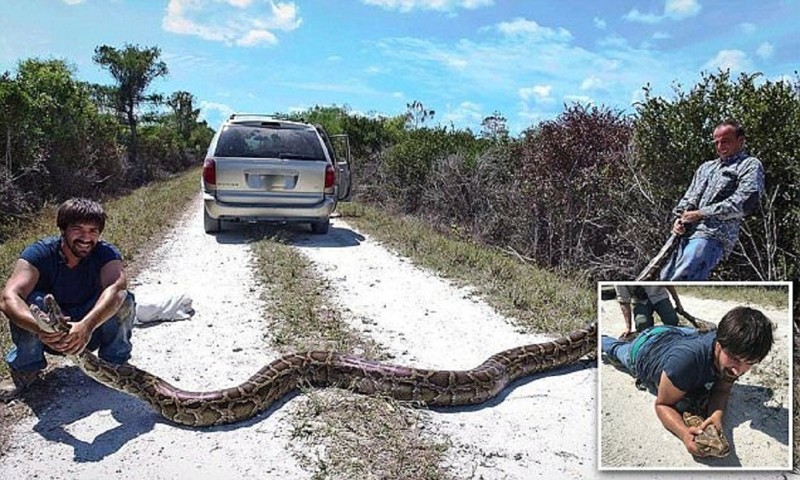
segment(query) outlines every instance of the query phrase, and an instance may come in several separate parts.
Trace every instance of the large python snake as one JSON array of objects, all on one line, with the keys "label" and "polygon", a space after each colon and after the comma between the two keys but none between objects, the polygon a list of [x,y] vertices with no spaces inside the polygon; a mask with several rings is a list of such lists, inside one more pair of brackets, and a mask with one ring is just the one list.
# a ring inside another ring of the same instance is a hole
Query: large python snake
[{"label": "large python snake", "polygon": [[[320,387],[339,386],[363,394],[377,394],[417,403],[423,406],[454,406],[479,404],[493,398],[511,382],[524,376],[568,365],[588,354],[596,354],[596,321],[553,341],[514,348],[493,355],[480,365],[470,370],[459,371],[419,369],[381,363],[356,356],[332,351],[312,351],[285,355],[265,366],[240,385],[224,389],[204,392],[185,391],[150,373],[130,364],[117,365],[105,361],[86,351],[69,357],[91,378],[111,388],[137,397],[146,402],[165,418],[178,424],[196,427],[220,425],[246,420],[267,409],[286,394],[304,384]],[[46,313],[31,305],[31,310],[40,328],[50,332],[69,331],[64,317],[52,294],[44,298]]]}]

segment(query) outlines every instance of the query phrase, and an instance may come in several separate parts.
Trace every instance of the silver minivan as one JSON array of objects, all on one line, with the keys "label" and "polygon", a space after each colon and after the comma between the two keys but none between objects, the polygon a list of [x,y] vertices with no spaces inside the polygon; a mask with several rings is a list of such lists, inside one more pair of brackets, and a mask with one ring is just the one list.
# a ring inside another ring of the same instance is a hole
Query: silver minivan
[{"label": "silver minivan", "polygon": [[329,230],[330,216],[338,202],[348,200],[351,192],[350,150],[347,135],[330,135],[319,125],[276,119],[266,115],[248,114],[233,114],[221,127],[212,139],[204,162],[201,182],[204,202],[204,229],[206,233],[220,232],[223,221],[309,223],[313,233],[324,234]]}]

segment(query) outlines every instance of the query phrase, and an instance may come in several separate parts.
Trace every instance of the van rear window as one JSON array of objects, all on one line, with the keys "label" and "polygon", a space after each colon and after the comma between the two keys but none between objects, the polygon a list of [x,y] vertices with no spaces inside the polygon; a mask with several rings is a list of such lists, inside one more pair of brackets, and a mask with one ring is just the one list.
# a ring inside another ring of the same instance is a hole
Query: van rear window
[{"label": "van rear window", "polygon": [[281,158],[303,160],[326,160],[319,138],[314,130],[291,128],[276,128],[270,125],[261,126],[237,125],[228,125],[223,128],[215,150],[214,155],[220,157]]}]

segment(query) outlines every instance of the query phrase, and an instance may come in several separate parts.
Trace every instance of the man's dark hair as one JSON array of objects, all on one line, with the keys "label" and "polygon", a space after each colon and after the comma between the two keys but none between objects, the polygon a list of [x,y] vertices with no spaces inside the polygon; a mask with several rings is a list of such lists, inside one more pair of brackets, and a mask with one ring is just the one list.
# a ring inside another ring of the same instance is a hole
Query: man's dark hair
[{"label": "man's dark hair", "polygon": [[745,137],[745,131],[741,124],[734,119],[728,118],[720,123],[716,128],[724,126],[730,126],[734,128],[735,133],[737,137]]},{"label": "man's dark hair", "polygon": [[57,213],[57,225],[60,230],[65,231],[70,225],[86,223],[97,225],[101,233],[105,227],[106,215],[102,206],[95,201],[84,198],[73,198],[65,201],[59,206]]},{"label": "man's dark hair", "polygon": [[769,352],[773,343],[773,324],[761,311],[747,307],[736,307],[724,315],[717,328],[716,341],[731,354],[749,362],[760,362]]}]

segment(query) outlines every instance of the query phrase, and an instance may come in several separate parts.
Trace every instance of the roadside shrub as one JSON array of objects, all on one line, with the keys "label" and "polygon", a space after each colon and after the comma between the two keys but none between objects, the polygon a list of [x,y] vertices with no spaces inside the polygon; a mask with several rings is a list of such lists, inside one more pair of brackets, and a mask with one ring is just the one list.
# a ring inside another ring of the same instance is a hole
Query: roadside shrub
[{"label": "roadside shrub", "polygon": [[611,211],[612,201],[618,197],[616,192],[626,187],[620,182],[624,172],[624,160],[632,133],[631,120],[620,113],[601,107],[588,107],[573,104],[554,120],[541,123],[536,127],[525,132],[515,151],[521,162],[521,187],[533,222],[528,250],[540,263],[553,267],[559,266],[571,269],[586,269],[588,265],[598,262],[610,248],[609,234],[618,229]]}]

